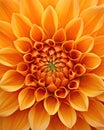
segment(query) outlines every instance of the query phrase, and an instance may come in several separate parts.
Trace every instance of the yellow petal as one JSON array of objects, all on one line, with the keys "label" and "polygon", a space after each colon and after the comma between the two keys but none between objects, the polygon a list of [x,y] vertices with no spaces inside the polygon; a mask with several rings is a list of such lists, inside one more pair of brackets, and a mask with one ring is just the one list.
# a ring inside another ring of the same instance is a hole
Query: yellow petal
[{"label": "yellow petal", "polygon": [[24,77],[19,73],[14,70],[8,70],[3,76],[0,81],[0,87],[6,91],[10,92],[19,90],[19,89],[23,87],[24,83]]},{"label": "yellow petal", "polygon": [[20,105],[20,110],[23,110],[31,107],[35,102],[34,89],[29,87],[25,88],[19,93],[18,97],[19,107]]},{"label": "yellow petal", "polygon": [[20,0],[20,12],[24,15],[28,17],[31,21],[33,23],[35,23],[39,25],[41,24],[41,17],[43,12],[43,8],[39,0],[30,0],[32,1],[24,0]]},{"label": "yellow petal", "polygon": [[[64,27],[68,21],[78,16],[79,14],[79,7],[78,0],[59,0],[56,6],[56,11],[58,16],[59,22],[59,27]],[[70,15],[69,13],[70,11]]]},{"label": "yellow petal", "polygon": [[4,118],[3,123],[3,130],[29,130],[30,126],[28,120],[28,111],[16,111],[14,114],[8,117]]},{"label": "yellow petal", "polygon": [[0,116],[8,116],[15,112],[18,108],[19,107],[18,100],[17,101],[18,97],[18,93],[11,93],[4,91],[0,89]]},{"label": "yellow petal", "polygon": [[44,101],[44,106],[49,115],[53,115],[58,111],[60,103],[58,99],[52,96],[47,97]]},{"label": "yellow petal", "polygon": [[84,34],[90,34],[97,31],[99,28],[100,30],[100,28],[103,24],[103,22],[102,22],[104,18],[104,6],[95,6],[90,8],[89,8],[82,12],[81,15],[82,18],[84,22]]},{"label": "yellow petal", "polygon": [[94,127],[104,127],[104,105],[101,103],[97,101],[91,100],[93,101],[90,101],[89,107],[88,111],[82,113],[85,119],[88,123],[89,124]]},{"label": "yellow petal", "polygon": [[49,115],[44,108],[43,104],[44,103],[40,102],[38,103],[30,109],[29,115],[29,119],[30,125],[32,130],[44,130],[48,127],[50,120],[50,116]]},{"label": "yellow petal", "polygon": [[11,48],[4,48],[0,49],[0,63],[6,66],[14,66],[18,64],[18,63],[22,61],[22,57],[21,56],[15,49]]},{"label": "yellow petal", "polygon": [[29,37],[30,33],[30,31],[32,24],[28,18],[23,15],[14,13],[12,16],[12,18],[11,22],[12,28],[14,33],[17,38],[22,37],[26,37],[24,36]]},{"label": "yellow petal", "polygon": [[72,128],[76,122],[76,113],[72,107],[68,104],[66,103],[62,103],[59,109],[58,114],[59,118],[63,124],[69,128]]},{"label": "yellow petal", "polygon": [[81,18],[75,18],[77,19],[73,19],[70,21],[68,23],[65,27],[66,36],[67,40],[76,40],[77,39],[82,35],[83,31],[83,22]]},{"label": "yellow petal", "polygon": [[19,7],[18,2],[17,0],[11,0],[13,1],[7,0],[3,1],[5,0],[0,0],[0,20],[10,22],[11,21],[12,13],[17,12],[19,11]]},{"label": "yellow petal", "polygon": [[92,73],[89,73],[85,75],[80,79],[80,82],[79,87],[82,92],[83,90],[83,94],[84,92],[87,96],[91,97],[94,97],[99,95],[103,93],[104,91],[104,83],[102,79],[98,76]]},{"label": "yellow petal", "polygon": [[101,95],[97,96],[97,99],[103,102],[104,102],[104,91]]},{"label": "yellow petal", "polygon": [[58,20],[57,15],[55,11],[52,6],[48,6],[43,13],[42,18],[42,26],[45,32],[49,38],[51,38],[57,29],[58,27]]}]

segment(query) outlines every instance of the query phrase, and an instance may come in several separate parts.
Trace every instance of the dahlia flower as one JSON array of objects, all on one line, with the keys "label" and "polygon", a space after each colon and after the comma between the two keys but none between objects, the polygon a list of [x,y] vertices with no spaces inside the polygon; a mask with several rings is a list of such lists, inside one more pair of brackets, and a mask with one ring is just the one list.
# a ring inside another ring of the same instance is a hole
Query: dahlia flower
[{"label": "dahlia flower", "polygon": [[0,130],[104,130],[104,59],[104,0],[0,0]]}]

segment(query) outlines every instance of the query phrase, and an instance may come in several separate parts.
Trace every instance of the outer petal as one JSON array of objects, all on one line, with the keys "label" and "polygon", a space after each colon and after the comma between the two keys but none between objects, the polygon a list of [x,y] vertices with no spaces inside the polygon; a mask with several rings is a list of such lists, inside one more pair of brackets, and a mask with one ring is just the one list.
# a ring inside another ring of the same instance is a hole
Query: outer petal
[{"label": "outer petal", "polygon": [[92,73],[89,73],[85,75],[80,79],[80,85],[79,86],[80,90],[84,92],[87,96],[92,97],[98,96],[99,95],[103,93],[104,91],[104,83],[102,79],[98,76]]},{"label": "outer petal", "polygon": [[43,12],[43,8],[40,2],[38,1],[40,0],[29,0],[31,1],[27,0],[20,0],[20,12],[26,16],[30,19],[32,23],[36,23],[36,24],[40,25],[41,21],[41,17]]},{"label": "outer petal", "polygon": [[12,28],[14,33],[17,38],[20,37],[24,37],[22,36],[26,37],[24,36],[29,37],[30,33],[30,29],[32,25],[32,24],[28,18],[20,14],[13,13],[15,14],[12,15],[12,19],[11,22]]},{"label": "outer petal", "polygon": [[97,99],[103,102],[104,102],[104,93],[100,94],[102,95],[97,96]]},{"label": "outer petal", "polygon": [[19,90],[19,89],[23,87],[24,83],[24,77],[19,73],[14,70],[8,70],[3,76],[0,81],[0,87],[6,91],[10,92]]},{"label": "outer petal", "polygon": [[72,128],[76,122],[76,113],[72,107],[68,104],[66,103],[62,103],[59,109],[58,114],[59,118],[63,124],[69,128]]},{"label": "outer petal", "polygon": [[46,112],[42,103],[43,102],[40,102],[38,103],[34,106],[32,107],[29,113],[29,119],[30,125],[32,129],[33,130],[45,130],[48,126],[50,121],[50,117],[48,113]]},{"label": "outer petal", "polygon": [[52,8],[54,7],[48,6],[45,10],[42,16],[42,26],[45,32],[48,36],[48,37],[52,37],[56,30],[57,30],[58,26],[58,20],[57,15],[54,9]]},{"label": "outer petal", "polygon": [[18,93],[12,93],[6,92],[0,89],[0,116],[8,116],[15,112],[18,108],[19,107],[17,97],[18,99],[17,95],[18,97]]},{"label": "outer petal", "polygon": [[14,114],[8,117],[4,118],[3,123],[3,130],[28,130],[30,127],[28,120],[28,111],[16,111]]},{"label": "outer petal", "polygon": [[91,126],[96,127],[104,127],[104,113],[103,115],[104,111],[104,105],[101,103],[97,101],[92,101],[94,100],[90,101],[90,103],[88,111],[84,112],[83,111],[83,115],[85,119]]}]

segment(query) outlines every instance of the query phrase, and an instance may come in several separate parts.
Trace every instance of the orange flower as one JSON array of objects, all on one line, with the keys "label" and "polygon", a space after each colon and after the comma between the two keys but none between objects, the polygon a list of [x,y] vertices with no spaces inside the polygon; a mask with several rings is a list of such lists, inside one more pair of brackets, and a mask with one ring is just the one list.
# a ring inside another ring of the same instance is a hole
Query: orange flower
[{"label": "orange flower", "polygon": [[104,0],[11,0],[0,0],[0,130],[104,130],[104,81],[103,83],[104,75]]}]

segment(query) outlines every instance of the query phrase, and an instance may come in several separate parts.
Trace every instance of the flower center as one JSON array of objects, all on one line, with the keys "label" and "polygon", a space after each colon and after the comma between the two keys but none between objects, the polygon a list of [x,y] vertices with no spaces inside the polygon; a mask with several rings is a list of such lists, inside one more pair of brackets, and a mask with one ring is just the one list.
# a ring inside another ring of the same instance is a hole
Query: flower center
[{"label": "flower center", "polygon": [[54,63],[53,62],[49,62],[48,66],[52,72],[53,70],[54,72],[55,68],[56,68]]}]

